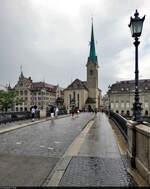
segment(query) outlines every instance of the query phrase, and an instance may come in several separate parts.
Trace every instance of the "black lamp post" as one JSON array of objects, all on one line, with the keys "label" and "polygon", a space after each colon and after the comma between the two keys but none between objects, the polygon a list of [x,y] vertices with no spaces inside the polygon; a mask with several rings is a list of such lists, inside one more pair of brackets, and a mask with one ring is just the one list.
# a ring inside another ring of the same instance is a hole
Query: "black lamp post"
[{"label": "black lamp post", "polygon": [[110,117],[110,112],[111,108],[110,99],[110,92],[111,88],[109,84],[108,89],[108,112],[109,110],[108,115],[109,119]]},{"label": "black lamp post", "polygon": [[139,102],[139,88],[138,84],[139,82],[139,78],[138,74],[139,76],[138,63],[138,46],[140,43],[139,38],[142,32],[143,23],[145,18],[145,15],[144,17],[140,19],[139,16],[139,12],[138,14],[137,9],[134,15],[136,17],[132,18],[131,16],[130,20],[130,24],[128,26],[130,27],[132,38],[133,36],[135,38],[135,42],[133,43],[135,46],[135,102],[133,104],[133,120],[138,122],[142,122],[143,120],[141,116],[141,109],[142,111],[141,104],[143,104]]}]

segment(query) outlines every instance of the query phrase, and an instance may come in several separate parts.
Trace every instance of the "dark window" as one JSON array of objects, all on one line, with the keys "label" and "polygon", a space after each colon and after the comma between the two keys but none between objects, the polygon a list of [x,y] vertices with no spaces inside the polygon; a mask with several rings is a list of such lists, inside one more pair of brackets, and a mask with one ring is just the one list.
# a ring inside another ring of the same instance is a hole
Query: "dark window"
[{"label": "dark window", "polygon": [[148,110],[145,111],[145,116],[148,116]]},{"label": "dark window", "polygon": [[70,105],[71,103],[71,95],[70,93],[69,97]]},{"label": "dark window", "polygon": [[25,89],[25,95],[29,94],[28,93],[27,89],[26,91]]},{"label": "dark window", "polygon": [[117,111],[116,109],[116,113],[119,113],[118,109]]},{"label": "dark window", "polygon": [[18,107],[16,107],[16,111],[18,112]]},{"label": "dark window", "polygon": [[27,111],[27,107],[25,107],[24,110]]},{"label": "dark window", "polygon": [[21,106],[20,111],[23,111],[23,108]]},{"label": "dark window", "polygon": [[93,75],[93,70],[90,70],[90,75]]},{"label": "dark window", "polygon": [[23,91],[20,91],[20,95],[23,95]]}]

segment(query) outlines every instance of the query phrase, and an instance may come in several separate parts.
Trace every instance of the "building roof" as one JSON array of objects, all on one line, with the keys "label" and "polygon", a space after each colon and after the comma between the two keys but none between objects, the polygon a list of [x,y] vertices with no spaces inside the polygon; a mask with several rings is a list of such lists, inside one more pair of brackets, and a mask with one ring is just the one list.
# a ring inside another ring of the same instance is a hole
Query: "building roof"
[{"label": "building roof", "polygon": [[34,82],[33,81],[31,90],[34,91],[38,91],[42,89],[47,89],[47,90],[52,92],[56,92],[57,86],[53,85],[43,82]]},{"label": "building roof", "polygon": [[88,88],[86,86],[86,81],[82,81],[78,79],[76,79],[64,90],[73,90],[77,89],[75,90],[79,89],[83,89],[88,90]]},{"label": "building roof", "polygon": [[[121,92],[130,92],[128,91],[133,92],[135,89],[135,80],[125,80],[127,81],[123,81],[117,82],[113,84],[112,85],[110,89],[110,92],[116,92],[114,91],[118,92],[120,91]],[[150,89],[150,79],[142,79],[144,80],[139,80],[139,90],[149,91]]]},{"label": "building roof", "polygon": [[95,104],[96,103],[95,99],[88,97],[85,103],[88,104]]},{"label": "building roof", "polygon": [[92,60],[96,65],[97,59],[95,48],[94,34],[93,27],[93,23],[92,21],[92,26],[91,35],[90,48],[90,53],[88,59],[88,61]]},{"label": "building roof", "polygon": [[23,72],[20,73],[22,74],[20,74],[18,83],[15,85],[14,89],[22,83],[24,83],[24,82],[28,85],[28,89],[32,91],[42,91],[40,90],[45,88],[47,91],[51,92],[56,93],[57,88],[59,87],[61,94],[62,96],[63,92],[63,88],[60,88],[59,85],[54,85],[43,82],[32,82],[32,81],[31,77],[28,78],[24,77]]}]

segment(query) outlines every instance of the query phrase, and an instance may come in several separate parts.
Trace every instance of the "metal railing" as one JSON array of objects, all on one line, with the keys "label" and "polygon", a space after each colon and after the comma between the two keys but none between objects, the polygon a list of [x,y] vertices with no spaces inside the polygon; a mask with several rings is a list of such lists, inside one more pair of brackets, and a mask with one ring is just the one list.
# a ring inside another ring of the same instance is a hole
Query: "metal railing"
[{"label": "metal railing", "polygon": [[[0,112],[0,124],[5,124],[9,122],[18,121],[22,120],[31,119],[32,117],[32,115],[30,111],[27,111],[23,112],[4,112],[6,113]],[[40,116],[40,111],[36,111],[35,114],[35,118],[38,118],[39,120]]]},{"label": "metal railing", "polygon": [[112,111],[110,111],[110,117],[115,123],[118,127],[123,135],[126,141],[127,141],[127,119],[126,119],[119,114]]}]

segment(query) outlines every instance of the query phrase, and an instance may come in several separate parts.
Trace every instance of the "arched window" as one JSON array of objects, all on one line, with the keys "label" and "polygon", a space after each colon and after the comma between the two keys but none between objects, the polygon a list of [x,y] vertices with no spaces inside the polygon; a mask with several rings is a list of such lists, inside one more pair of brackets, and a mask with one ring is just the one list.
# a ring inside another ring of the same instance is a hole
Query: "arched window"
[{"label": "arched window", "polygon": [[148,110],[145,111],[145,116],[148,116]]}]

